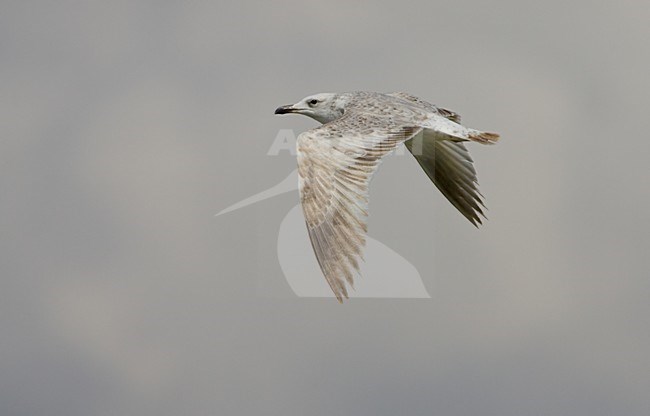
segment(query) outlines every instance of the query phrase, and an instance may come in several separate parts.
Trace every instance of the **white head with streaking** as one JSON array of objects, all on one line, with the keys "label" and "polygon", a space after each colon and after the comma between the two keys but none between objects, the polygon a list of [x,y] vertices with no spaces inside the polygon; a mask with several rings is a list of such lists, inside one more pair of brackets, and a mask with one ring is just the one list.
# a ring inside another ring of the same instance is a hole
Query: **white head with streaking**
[{"label": "white head with streaking", "polygon": [[344,112],[344,107],[347,100],[342,95],[334,93],[319,93],[306,97],[294,104],[281,106],[275,110],[275,114],[282,114],[293,113],[305,115],[323,124],[333,121],[341,117]]}]

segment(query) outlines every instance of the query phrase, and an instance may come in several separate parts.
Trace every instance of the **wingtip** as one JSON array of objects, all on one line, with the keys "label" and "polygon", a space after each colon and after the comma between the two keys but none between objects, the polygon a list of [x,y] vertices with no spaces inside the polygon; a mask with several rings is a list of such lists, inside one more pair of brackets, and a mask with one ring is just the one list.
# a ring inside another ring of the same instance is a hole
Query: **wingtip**
[{"label": "wingtip", "polygon": [[342,291],[338,292],[334,292],[334,294],[337,300],[340,304],[343,304],[344,297],[346,301],[347,300],[349,299],[349,294],[348,296],[347,290],[343,289]]},{"label": "wingtip", "polygon": [[480,212],[480,216],[476,214],[475,218],[469,220],[477,229],[479,229],[486,224],[483,222],[488,220],[487,216],[481,211]]}]

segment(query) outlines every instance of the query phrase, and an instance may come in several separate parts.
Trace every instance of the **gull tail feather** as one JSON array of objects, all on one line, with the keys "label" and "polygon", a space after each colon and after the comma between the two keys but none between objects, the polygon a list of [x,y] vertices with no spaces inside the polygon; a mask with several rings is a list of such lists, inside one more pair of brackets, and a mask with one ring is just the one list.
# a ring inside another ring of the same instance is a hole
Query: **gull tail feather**
[{"label": "gull tail feather", "polygon": [[495,133],[487,132],[476,131],[469,134],[468,136],[470,140],[483,144],[495,144],[500,138],[499,134]]}]

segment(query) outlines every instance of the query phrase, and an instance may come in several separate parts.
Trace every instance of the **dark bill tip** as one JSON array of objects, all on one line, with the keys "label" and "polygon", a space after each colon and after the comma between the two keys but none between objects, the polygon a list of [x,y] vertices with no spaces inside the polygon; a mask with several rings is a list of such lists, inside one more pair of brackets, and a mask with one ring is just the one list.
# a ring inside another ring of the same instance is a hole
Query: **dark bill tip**
[{"label": "dark bill tip", "polygon": [[294,110],[293,109],[291,105],[286,105],[284,106],[279,107],[275,110],[275,114],[285,114],[290,113]]}]

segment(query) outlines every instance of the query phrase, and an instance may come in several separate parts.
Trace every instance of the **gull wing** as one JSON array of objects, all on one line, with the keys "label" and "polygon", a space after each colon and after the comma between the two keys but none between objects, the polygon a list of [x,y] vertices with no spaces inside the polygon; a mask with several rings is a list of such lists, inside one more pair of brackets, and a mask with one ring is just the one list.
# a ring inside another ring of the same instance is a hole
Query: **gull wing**
[{"label": "gull wing", "polygon": [[449,141],[445,135],[427,129],[422,136],[421,142],[414,140],[407,141],[405,145],[434,184],[458,211],[470,221],[473,225],[477,226],[482,223],[480,216],[485,217],[482,208],[485,208],[481,195],[478,189],[478,182],[472,159],[463,142]]},{"label": "gull wing", "polygon": [[486,217],[482,210],[485,206],[478,188],[478,183],[472,159],[462,141],[467,140],[476,141],[483,144],[493,144],[498,140],[499,136],[493,133],[488,133],[466,128],[460,125],[460,115],[452,111],[438,107],[408,93],[398,92],[386,94],[410,102],[421,108],[443,117],[444,119],[433,116],[429,121],[427,128],[416,140],[406,141],[405,146],[414,156],[427,175],[441,192],[473,225],[477,226],[482,223],[480,216]]},{"label": "gull wing", "polygon": [[481,207],[485,207],[482,201],[474,168],[473,161],[464,145],[464,141],[473,141],[483,144],[494,144],[499,138],[499,134],[480,131],[465,127],[446,118],[435,114],[422,125],[426,128],[416,141],[405,144],[428,176],[448,200],[475,226],[482,223],[480,215],[484,216]]},{"label": "gull wing", "polygon": [[369,184],[383,157],[392,151],[401,143],[423,131],[421,126],[406,127],[395,124],[390,120],[365,113],[357,114],[349,113],[337,120],[300,134],[297,140],[297,148],[300,198],[310,239],[320,267],[329,285],[339,301],[348,296],[346,284],[353,286],[353,275],[358,273],[367,230],[367,215]]}]

